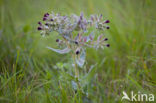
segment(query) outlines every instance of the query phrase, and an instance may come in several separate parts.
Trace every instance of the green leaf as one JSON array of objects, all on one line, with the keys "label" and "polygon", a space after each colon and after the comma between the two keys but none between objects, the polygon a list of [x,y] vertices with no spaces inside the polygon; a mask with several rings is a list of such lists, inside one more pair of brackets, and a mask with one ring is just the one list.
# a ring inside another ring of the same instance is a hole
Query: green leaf
[{"label": "green leaf", "polygon": [[47,48],[60,54],[65,54],[70,52],[70,49],[68,48],[63,49],[63,50],[51,48],[52,47],[47,47]]}]

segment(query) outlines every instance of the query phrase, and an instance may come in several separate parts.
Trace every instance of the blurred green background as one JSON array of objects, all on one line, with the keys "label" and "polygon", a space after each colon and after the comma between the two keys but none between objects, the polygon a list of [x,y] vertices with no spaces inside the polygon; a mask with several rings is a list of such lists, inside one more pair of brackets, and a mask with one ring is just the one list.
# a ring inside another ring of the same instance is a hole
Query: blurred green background
[{"label": "blurred green background", "polygon": [[[122,96],[122,90],[129,94],[132,90],[136,93],[139,91],[143,93],[150,93],[156,94],[156,12],[156,0],[0,0],[0,103],[104,103],[129,102],[127,101],[121,101]],[[56,47],[55,39],[56,41],[57,37],[53,32],[49,37],[42,38],[40,34],[37,30],[38,25],[37,22],[42,20],[43,14],[50,11],[58,12],[62,14],[70,14],[74,13],[79,15],[82,10],[86,16],[93,14],[103,14],[104,18],[110,20],[110,30],[107,30],[105,33],[109,40],[111,47],[106,49],[97,51],[92,49],[87,49],[87,63],[85,68],[80,70],[81,72],[81,78],[88,74],[87,78],[84,82],[85,85],[84,90],[84,94],[76,93],[75,92],[71,85],[72,77],[67,73],[73,72],[70,59],[71,55],[61,55],[44,48],[47,46]],[[90,70],[90,66],[97,64],[94,68]]]}]

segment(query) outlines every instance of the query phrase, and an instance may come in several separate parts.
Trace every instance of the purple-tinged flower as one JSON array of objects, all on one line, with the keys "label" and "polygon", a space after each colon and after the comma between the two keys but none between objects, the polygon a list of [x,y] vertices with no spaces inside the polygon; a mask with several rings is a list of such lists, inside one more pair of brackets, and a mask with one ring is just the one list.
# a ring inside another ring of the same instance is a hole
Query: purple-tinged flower
[{"label": "purple-tinged flower", "polygon": [[106,20],[105,23],[110,23],[110,21],[108,20]]},{"label": "purple-tinged flower", "polygon": [[38,24],[41,26],[42,24],[39,20]]},{"label": "purple-tinged flower", "polygon": [[99,20],[101,20],[103,16],[102,13],[99,18]]},{"label": "purple-tinged flower", "polygon": [[100,42],[102,40],[103,36],[103,34],[102,34],[98,36],[97,41]]},{"label": "purple-tinged flower", "polygon": [[92,16],[90,17],[92,21],[94,21],[94,17]]},{"label": "purple-tinged flower", "polygon": [[[94,30],[98,30],[101,32],[95,32],[96,33],[100,33],[106,29],[107,29],[111,28],[107,25],[105,25],[111,21],[107,20],[104,20],[102,15],[96,16],[98,15],[92,15],[91,14],[90,19],[85,18],[85,17],[82,12],[80,15],[81,16],[78,16],[74,14],[69,16],[67,15],[63,16],[57,13],[56,14],[54,13],[50,14],[46,13],[47,14],[44,14],[43,20],[45,23],[46,24],[41,24],[41,22],[38,22],[39,25],[38,30],[42,30],[41,33],[43,36],[48,34],[53,31],[57,32],[62,38],[60,41],[60,39],[56,39],[56,42],[60,45],[61,49],[62,47],[66,47],[66,48],[62,50],[60,49],[50,49],[61,54],[70,52],[71,50],[74,55],[77,55],[75,59],[77,64],[81,67],[84,65],[85,59],[85,51],[87,47],[92,48],[97,48],[95,49],[106,47],[110,47],[110,44],[105,43],[108,39],[109,38],[105,38],[103,34],[99,35],[99,36],[95,34],[94,35]],[[77,35],[73,34],[75,33],[79,33]],[[89,33],[90,32],[92,33]]]},{"label": "purple-tinged flower", "polygon": [[45,17],[44,16],[43,21],[46,21],[48,19]]},{"label": "purple-tinged flower", "polygon": [[94,35],[92,31],[89,35],[89,39],[92,41],[94,39]]},{"label": "purple-tinged flower", "polygon": [[83,18],[83,12],[81,12],[80,19],[81,21]]},{"label": "purple-tinged flower", "polygon": [[79,20],[78,23],[79,27],[81,23],[81,20]]},{"label": "purple-tinged flower", "polygon": [[41,30],[42,30],[42,26],[41,28],[40,26],[36,29]]},{"label": "purple-tinged flower", "polygon": [[43,15],[45,16],[43,17],[48,17],[49,15],[49,13],[47,13]]},{"label": "purple-tinged flower", "polygon": [[84,42],[87,42],[87,38],[86,35],[83,39]]}]

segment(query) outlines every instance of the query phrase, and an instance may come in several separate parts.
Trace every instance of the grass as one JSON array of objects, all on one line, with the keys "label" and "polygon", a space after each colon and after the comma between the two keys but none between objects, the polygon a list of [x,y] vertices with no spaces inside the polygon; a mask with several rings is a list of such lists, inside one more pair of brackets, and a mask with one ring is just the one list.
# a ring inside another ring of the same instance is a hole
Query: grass
[{"label": "grass", "polygon": [[[81,0],[77,1],[69,0],[16,0],[0,0],[0,103],[117,103],[123,102],[121,101],[122,95],[122,90],[129,94],[132,90],[136,93],[139,91],[143,93],[153,93],[156,97],[156,53],[156,13],[155,15],[156,7],[156,0]],[[71,65],[70,55],[60,55],[45,48],[47,46],[55,47],[55,41],[57,37],[53,34],[50,36],[45,38],[41,38],[40,34],[36,29],[38,20],[40,20],[45,12],[49,12],[52,11],[59,12],[65,14],[69,14],[73,13],[80,14],[81,11],[84,11],[85,15],[89,15],[93,13],[100,14],[102,13],[105,17],[111,21],[110,26],[110,30],[106,32],[111,47],[104,50],[96,51],[92,49],[87,50],[87,66],[79,71],[81,71],[80,77],[84,78],[82,82],[84,92],[74,90],[72,82],[73,76],[68,74],[74,71]],[[91,66],[94,66],[91,70]],[[129,102],[125,100],[124,102]]]}]

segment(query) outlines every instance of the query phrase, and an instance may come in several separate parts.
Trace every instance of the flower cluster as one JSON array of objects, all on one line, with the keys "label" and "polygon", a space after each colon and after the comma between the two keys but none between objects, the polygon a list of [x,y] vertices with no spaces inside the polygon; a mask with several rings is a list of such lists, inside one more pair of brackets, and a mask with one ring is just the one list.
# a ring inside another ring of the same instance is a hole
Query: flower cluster
[{"label": "flower cluster", "polygon": [[[45,36],[50,34],[50,32],[54,31],[58,33],[62,38],[63,39],[57,39],[56,41],[59,45],[61,47],[66,47],[63,49],[56,49],[48,47],[50,49],[54,51],[62,54],[67,53],[71,51],[76,55],[77,64],[81,67],[83,66],[85,59],[85,48],[88,47],[94,48],[96,49],[100,48],[109,47],[110,45],[105,42],[109,39],[108,38],[104,38],[104,35],[100,32],[105,30],[105,29],[109,29],[109,26],[106,25],[111,21],[107,20],[104,20],[102,15],[99,16],[95,15],[91,15],[88,19],[84,17],[83,13],[80,14],[80,16],[73,14],[69,16],[67,15],[63,15],[63,16],[58,13],[56,14],[52,12],[51,14],[48,13],[44,14],[43,20],[44,24],[43,24],[40,22],[38,22],[39,25],[38,30],[42,31],[41,32],[41,35]],[[100,35],[95,33],[95,31],[99,31],[100,33]],[[74,34],[76,33],[77,35]]]}]

